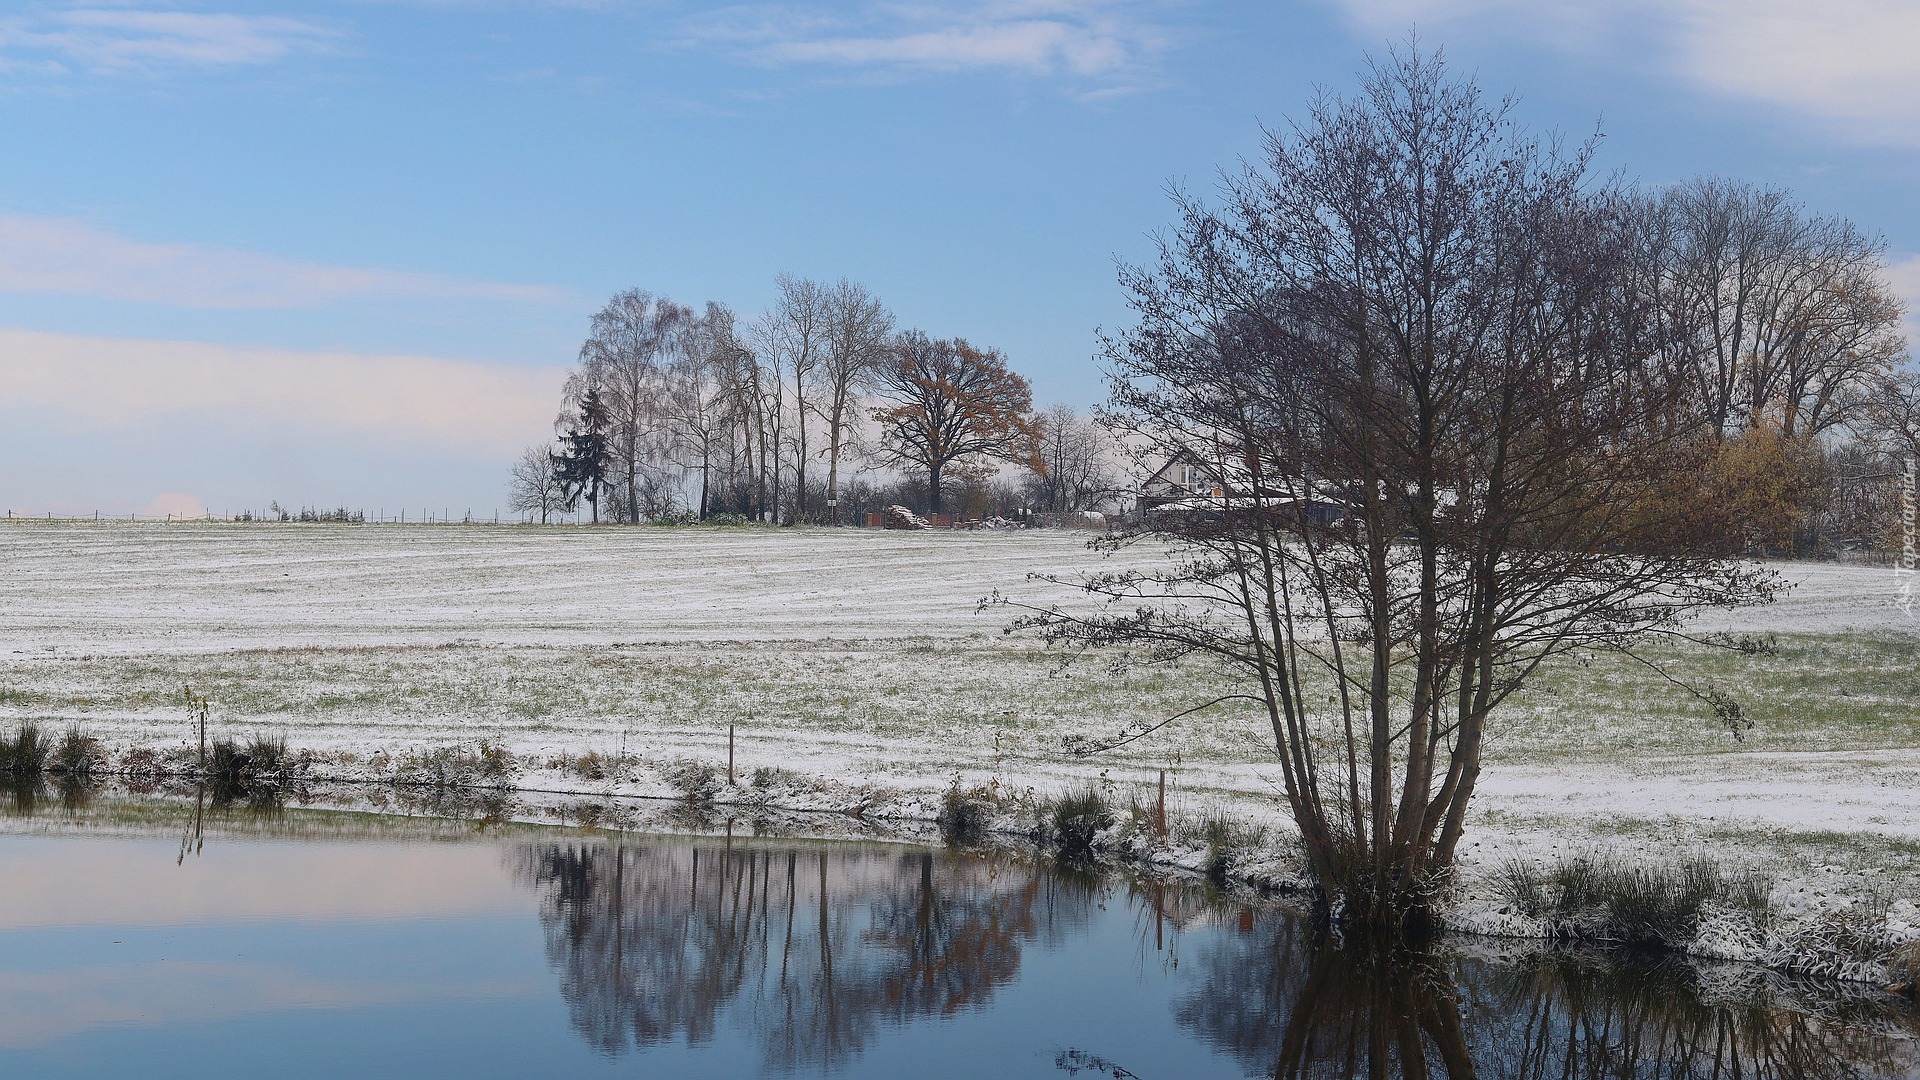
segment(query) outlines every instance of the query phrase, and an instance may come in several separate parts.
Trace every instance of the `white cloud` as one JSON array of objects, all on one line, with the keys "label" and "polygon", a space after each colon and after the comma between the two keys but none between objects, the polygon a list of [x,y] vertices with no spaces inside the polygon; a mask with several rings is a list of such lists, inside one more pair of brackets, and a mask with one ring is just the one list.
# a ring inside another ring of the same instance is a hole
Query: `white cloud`
[{"label": "white cloud", "polygon": [[86,337],[19,330],[0,330],[0,403],[86,426],[110,427],[174,419],[218,427],[323,435],[338,439],[371,437],[502,457],[549,436],[565,373],[559,369],[515,367],[436,358],[236,348],[198,343]]},{"label": "white cloud", "polygon": [[1372,31],[1398,35],[1415,25],[1424,33],[1459,26],[1637,62],[1647,58],[1723,96],[1787,108],[1807,118],[1838,126],[1849,137],[1886,142],[1920,144],[1920,5],[1907,0],[1647,0],[1339,0],[1352,17]]},{"label": "white cloud", "polygon": [[1693,75],[1722,93],[1788,106],[1820,118],[1842,122],[1858,133],[1875,139],[1911,142],[1920,136],[1911,126],[1920,118],[1920,7],[1908,0],[1827,0],[1818,4],[1795,0],[1695,0],[1680,7],[1680,17],[1687,21],[1686,54]]},{"label": "white cloud", "polygon": [[566,299],[559,290],[544,287],[474,282],[432,275],[377,269],[326,266],[192,244],[159,244],[130,240],[76,220],[0,214],[0,291],[73,295],[212,309],[309,307],[348,297],[459,299],[553,303]]},{"label": "white cloud", "polygon": [[1904,327],[1909,344],[1920,344],[1920,253],[1896,259],[1890,263],[1887,269],[1888,281],[1895,293],[1905,302],[1906,308]]},{"label": "white cloud", "polygon": [[338,40],[337,32],[312,23],[285,17],[115,7],[66,9],[0,19],[0,62],[38,61],[41,69],[150,74],[169,70],[241,67],[269,64],[296,54],[327,51]]},{"label": "white cloud", "polygon": [[1143,14],[1144,5],[1113,0],[1004,0],[990,3],[940,3],[913,5],[871,5],[836,17],[787,7],[758,6],[727,9],[688,25],[690,36],[697,42],[732,48],[748,59],[772,65],[805,64],[931,72],[1002,70],[1038,75],[1111,76],[1136,68],[1164,44],[1163,34]]}]

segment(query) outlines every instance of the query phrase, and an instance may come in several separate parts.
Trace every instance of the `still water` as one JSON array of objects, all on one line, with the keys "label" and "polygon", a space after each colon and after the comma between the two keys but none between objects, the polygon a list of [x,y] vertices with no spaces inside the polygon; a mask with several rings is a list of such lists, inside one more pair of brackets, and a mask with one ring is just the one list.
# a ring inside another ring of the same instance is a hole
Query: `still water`
[{"label": "still water", "polygon": [[805,843],[734,836],[628,836],[300,812],[255,819],[239,812],[184,833],[178,806],[138,800],[84,814],[13,816],[0,836],[0,1077],[39,1077],[1018,1077],[1469,1076],[1511,1078],[1920,1076],[1914,1012],[1892,998],[1844,987],[1793,982],[1749,968],[1457,943],[1425,958],[1378,959],[1327,945],[1300,915],[1213,899],[1204,892],[1105,878],[1023,859],[865,843]]}]

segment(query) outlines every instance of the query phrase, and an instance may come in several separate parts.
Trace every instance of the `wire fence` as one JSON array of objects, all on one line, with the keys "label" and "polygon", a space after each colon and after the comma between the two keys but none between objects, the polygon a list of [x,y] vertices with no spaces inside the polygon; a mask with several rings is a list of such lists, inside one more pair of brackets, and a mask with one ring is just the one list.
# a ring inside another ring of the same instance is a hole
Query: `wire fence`
[{"label": "wire fence", "polygon": [[362,509],[305,507],[297,510],[284,509],[203,511],[196,514],[178,513],[144,514],[133,512],[122,514],[100,512],[80,513],[47,511],[36,513],[7,509],[3,521],[31,524],[194,523],[236,524],[269,523],[379,525],[463,525],[467,526],[572,525],[592,525],[592,519],[577,513],[550,513],[544,522],[537,515],[492,510],[477,512],[469,509],[455,516],[449,508],[413,510]]}]

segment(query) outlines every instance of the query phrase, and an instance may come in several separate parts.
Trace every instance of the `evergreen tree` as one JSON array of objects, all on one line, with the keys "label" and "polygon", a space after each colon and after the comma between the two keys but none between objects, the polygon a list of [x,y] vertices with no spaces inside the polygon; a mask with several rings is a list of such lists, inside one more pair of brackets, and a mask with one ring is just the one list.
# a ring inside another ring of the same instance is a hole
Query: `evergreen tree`
[{"label": "evergreen tree", "polygon": [[589,386],[580,399],[577,416],[560,438],[561,451],[552,457],[554,472],[565,498],[565,507],[571,510],[583,496],[590,505],[593,523],[598,523],[598,502],[611,462],[611,449],[608,434],[610,416],[597,387]]}]

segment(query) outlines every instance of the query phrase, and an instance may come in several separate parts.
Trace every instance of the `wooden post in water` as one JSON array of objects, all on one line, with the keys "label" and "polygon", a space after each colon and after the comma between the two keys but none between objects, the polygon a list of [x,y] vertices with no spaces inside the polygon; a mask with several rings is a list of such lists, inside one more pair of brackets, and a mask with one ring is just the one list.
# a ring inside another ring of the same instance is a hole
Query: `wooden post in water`
[{"label": "wooden post in water", "polygon": [[1166,810],[1166,770],[1161,768],[1158,775],[1158,796],[1156,810],[1156,827],[1160,837],[1164,839],[1167,833]]}]

